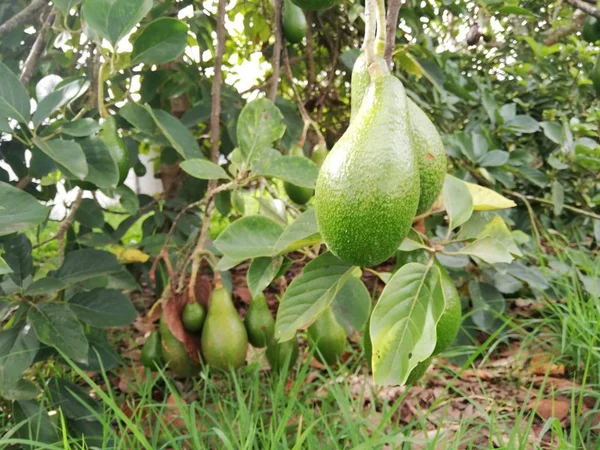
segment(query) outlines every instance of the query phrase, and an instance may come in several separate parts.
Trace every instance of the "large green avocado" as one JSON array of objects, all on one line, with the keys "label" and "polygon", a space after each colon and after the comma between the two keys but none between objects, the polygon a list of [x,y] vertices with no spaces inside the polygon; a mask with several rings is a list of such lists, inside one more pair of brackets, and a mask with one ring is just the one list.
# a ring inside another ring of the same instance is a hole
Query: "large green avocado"
[{"label": "large green avocado", "polygon": [[272,315],[268,307],[264,294],[261,293],[251,300],[251,302],[244,321],[250,344],[257,348],[265,347],[269,343],[273,336],[275,323]]},{"label": "large green avocado", "polygon": [[582,36],[584,40],[590,43],[594,43],[600,39],[600,22],[597,18],[592,16],[588,16],[585,20],[582,30]]},{"label": "large green avocado", "polygon": [[407,98],[402,82],[387,72],[373,80],[365,95],[359,111],[347,130],[330,152],[321,168],[316,182],[315,199],[317,218],[321,234],[333,253],[343,260],[362,266],[372,266],[380,263],[392,256],[409,231],[418,206],[420,189],[418,162],[411,143]]},{"label": "large green avocado", "polygon": [[[285,191],[288,196],[293,202],[297,204],[302,205],[306,204],[312,198],[314,194],[314,190],[309,188],[298,186],[288,182],[284,182],[284,187]],[[291,156],[305,156],[304,152],[302,148],[303,147],[295,146],[290,149],[289,154]]]},{"label": "large green avocado", "polygon": [[342,0],[292,0],[294,4],[301,8],[305,10],[314,11],[327,9],[332,7],[339,3]]},{"label": "large green avocado", "polygon": [[301,8],[292,3],[291,0],[284,0],[282,16],[282,24],[283,32],[288,42],[293,43],[300,43],[306,35],[308,27],[305,15]]},{"label": "large green avocado", "polygon": [[163,316],[161,317],[160,324],[161,348],[162,359],[166,362],[171,370],[180,377],[190,377],[199,373],[200,369],[200,365],[194,363],[191,359],[184,346],[171,332]]},{"label": "large green avocado", "polygon": [[204,323],[201,339],[202,350],[206,363],[213,369],[226,371],[232,368],[238,368],[244,365],[248,346],[248,338],[246,330],[234,306],[227,290],[221,287],[214,290],[211,296],[207,316]]},{"label": "large green avocado", "polygon": [[446,153],[444,146],[437,130],[434,125],[424,112],[409,98],[408,103],[409,118],[411,123],[413,149],[417,156],[419,162],[420,184],[420,196],[417,214],[421,214],[429,210],[438,197],[442,189],[447,169]]},{"label": "large green avocado", "polygon": [[316,320],[308,329],[308,334],[310,339],[310,343],[316,347],[315,357],[322,362],[330,365],[334,365],[338,362],[344,351],[347,343],[345,330],[339,323],[336,318],[331,307],[328,307]]}]

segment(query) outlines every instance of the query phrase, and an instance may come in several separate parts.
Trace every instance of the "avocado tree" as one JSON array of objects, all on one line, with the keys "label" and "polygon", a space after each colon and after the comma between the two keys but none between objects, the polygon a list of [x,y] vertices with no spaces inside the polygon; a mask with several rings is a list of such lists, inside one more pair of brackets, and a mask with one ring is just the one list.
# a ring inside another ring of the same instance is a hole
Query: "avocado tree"
[{"label": "avocado tree", "polygon": [[[196,376],[202,360],[217,371],[243,366],[248,343],[264,348],[273,370],[287,372],[298,356],[297,333],[305,333],[319,360],[335,365],[347,348],[348,334],[363,333],[363,349],[376,382],[383,385],[413,383],[436,355],[456,341],[463,309],[472,310],[458,339],[467,339],[472,329],[499,334],[506,297],[525,290],[538,293],[548,288],[546,276],[525,258],[542,244],[541,228],[576,234],[590,247],[600,239],[597,172],[600,165],[593,67],[599,48],[580,39],[577,29],[600,12],[585,2],[437,2],[363,1],[296,0],[217,2],[130,0],[15,1],[0,7],[0,265],[0,395],[11,406],[15,420],[36,419],[32,436],[47,443],[56,441],[56,429],[35,399],[42,388],[61,407],[74,434],[94,434],[100,424],[88,413],[64,405],[100,407],[74,384],[61,379],[37,380],[27,370],[41,360],[67,361],[79,370],[108,370],[121,361],[109,344],[104,328],[127,326],[137,313],[124,291],[149,286],[158,298],[148,315],[160,318],[160,327],[142,349],[147,367],[165,364],[176,376]],[[232,270],[248,260],[246,281],[253,298],[243,324],[232,302]],[[143,176],[148,158],[164,189],[153,196],[136,192],[124,181],[130,172]],[[275,321],[262,293],[276,282],[281,292]],[[362,275],[375,274],[384,289],[372,299]],[[248,77],[246,62],[255,60],[256,84],[239,88]],[[587,289],[591,269],[582,264],[576,270]],[[70,198],[64,218],[50,207]],[[136,226],[142,230],[136,243],[128,237]],[[292,265],[302,270],[288,285]]]}]

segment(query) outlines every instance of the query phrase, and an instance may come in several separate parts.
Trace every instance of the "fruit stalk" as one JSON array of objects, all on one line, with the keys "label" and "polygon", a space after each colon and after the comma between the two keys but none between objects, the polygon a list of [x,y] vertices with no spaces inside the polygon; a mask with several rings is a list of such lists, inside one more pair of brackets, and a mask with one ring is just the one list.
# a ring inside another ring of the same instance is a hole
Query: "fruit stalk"
[{"label": "fruit stalk", "polygon": [[366,0],[365,19],[365,31],[363,45],[368,71],[372,79],[378,78],[384,75],[384,71],[377,59],[375,53],[375,34],[377,10],[377,0]]},{"label": "fruit stalk", "polygon": [[386,23],[385,0],[377,0],[377,7],[376,14],[377,26],[375,48],[375,54],[379,57],[383,57],[384,55],[386,44]]}]

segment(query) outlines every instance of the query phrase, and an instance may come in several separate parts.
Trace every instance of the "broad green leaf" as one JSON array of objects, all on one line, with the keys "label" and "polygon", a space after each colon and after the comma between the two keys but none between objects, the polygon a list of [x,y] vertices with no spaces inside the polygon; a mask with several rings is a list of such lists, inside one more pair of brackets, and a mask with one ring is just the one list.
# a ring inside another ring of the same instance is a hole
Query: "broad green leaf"
[{"label": "broad green leaf", "polygon": [[554,213],[557,217],[561,214],[564,207],[564,190],[560,181],[554,180],[552,184],[552,198],[554,209]]},{"label": "broad green leaf", "polygon": [[146,108],[137,103],[129,102],[119,110],[119,115],[122,117],[139,130],[149,135],[153,135],[157,131],[157,127],[153,117]]},{"label": "broad green leaf", "polygon": [[505,299],[497,289],[490,285],[485,283],[481,283],[476,280],[471,280],[468,286],[471,299],[473,306],[472,320],[483,332],[493,333],[497,328],[499,323],[498,319],[505,309]]},{"label": "broad green leaf", "polygon": [[230,257],[224,254],[223,258],[222,256],[214,269],[221,272],[226,271],[240,264],[248,258],[240,259],[235,259]]},{"label": "broad green leaf", "polygon": [[500,242],[505,249],[510,253],[517,256],[523,256],[522,253],[516,244],[511,233],[503,219],[499,215],[495,215],[493,219],[486,224],[478,234],[478,237],[484,237],[488,236],[493,238]]},{"label": "broad green leaf", "polygon": [[119,197],[120,203],[123,209],[129,213],[129,214],[134,215],[138,212],[140,206],[139,203],[139,198],[133,190],[127,186],[123,184],[117,188],[116,192]]},{"label": "broad green leaf", "polygon": [[85,80],[85,78],[76,77],[76,78],[66,80],[60,83],[55,90],[40,101],[34,114],[33,115],[32,120],[36,128],[47,118],[53,113],[57,111],[68,103],[85,93],[89,86],[89,82]]},{"label": "broad green leaf", "polygon": [[499,194],[495,191],[469,182],[464,182],[466,185],[471,195],[473,202],[473,210],[478,211],[488,211],[515,207],[516,203]]},{"label": "broad green leaf", "polygon": [[480,165],[486,167],[492,167],[501,166],[507,163],[509,159],[510,154],[508,152],[500,150],[492,150],[485,155],[480,161]]},{"label": "broad green leaf", "polygon": [[88,359],[86,363],[77,363],[77,366],[85,370],[90,371],[99,372],[103,370],[108,371],[122,363],[122,359],[107,339],[105,330],[98,328],[90,328],[87,334],[89,344]]},{"label": "broad green leaf", "polygon": [[249,102],[241,112],[237,122],[237,135],[238,145],[246,167],[250,165],[259,155],[262,151],[272,146],[273,142],[281,138],[285,131],[285,126],[283,122],[283,116],[277,107],[270,100],[262,98]]},{"label": "broad green leaf", "polygon": [[476,257],[490,264],[505,263],[513,262],[514,258],[504,245],[496,238],[489,236],[480,238],[460,249],[456,254],[472,256]]},{"label": "broad green leaf", "polygon": [[584,288],[591,296],[596,297],[600,297],[600,279],[596,276],[588,276],[584,275],[580,272],[577,273],[582,283]]},{"label": "broad green leaf", "polygon": [[23,322],[3,331],[0,331],[0,391],[4,391],[14,386],[19,380],[23,372],[31,366],[39,349],[39,342],[34,331],[30,325]]},{"label": "broad green leaf", "polygon": [[14,282],[20,286],[22,286],[24,280],[33,274],[32,244],[31,243],[25,234],[19,234],[5,241],[4,246],[4,252],[3,257],[12,271],[10,277]]},{"label": "broad green leaf", "polygon": [[249,288],[253,298],[263,292],[271,283],[279,272],[282,265],[283,259],[282,255],[273,258],[267,257],[261,257],[253,260],[247,272],[247,277],[246,277],[248,288]]},{"label": "broad green leaf", "polygon": [[445,306],[445,302],[441,287],[439,268],[435,266],[430,267],[417,263],[409,263],[400,268],[392,277],[385,287],[372,313],[370,323],[370,333],[372,345],[372,366],[376,383],[382,385],[401,385],[405,383],[408,376],[418,363],[428,358],[433,352],[436,342],[436,326]]},{"label": "broad green leaf", "polygon": [[153,0],[85,0],[82,9],[83,18],[90,28],[91,28],[102,37],[109,41],[114,49],[119,41],[123,38],[143,19],[153,6]]},{"label": "broad green leaf", "polygon": [[543,172],[539,170],[532,167],[526,166],[522,166],[517,168],[517,170],[525,180],[534,184],[541,188],[545,188],[550,182],[550,178]]},{"label": "broad green leaf", "polygon": [[55,377],[51,377],[46,383],[50,393],[53,407],[59,407],[64,416],[71,419],[92,419],[95,417],[94,412],[98,414],[102,414],[102,404],[97,400],[93,398],[81,387],[66,380]]},{"label": "broad green leaf", "polygon": [[[40,445],[41,444],[55,444],[60,440],[58,431],[54,423],[48,414],[47,410],[35,400],[23,400],[12,402],[12,411],[14,423],[19,424],[23,423],[15,433],[21,439],[36,443],[36,448],[53,448]],[[34,448],[32,445],[28,448]]]},{"label": "broad green leaf", "polygon": [[90,249],[82,249],[70,253],[66,255],[64,262],[57,272],[56,277],[68,285],[80,282],[102,275],[121,271],[121,266],[113,254],[105,251]]},{"label": "broad green leaf", "polygon": [[214,242],[214,246],[223,254],[234,260],[239,260],[250,259],[265,256],[272,256],[275,252],[274,248],[277,241],[283,231],[283,227],[267,217],[255,215],[257,216],[246,216],[232,223],[229,227],[224,230]]},{"label": "broad green leaf", "polygon": [[298,186],[308,188],[314,188],[319,170],[317,165],[308,158],[301,156],[282,156],[261,168],[259,175],[278,178]]},{"label": "broad green leaf", "polygon": [[503,128],[507,129],[513,132],[522,133],[534,133],[539,131],[540,127],[539,122],[529,116],[525,115],[517,115],[514,119],[504,124]]},{"label": "broad green leaf", "polygon": [[119,173],[117,165],[111,154],[109,149],[102,139],[95,137],[77,140],[83,150],[88,166],[88,173],[83,181],[89,182],[102,189],[108,189],[116,187],[119,180]]},{"label": "broad green leaf", "polygon": [[98,203],[91,199],[83,199],[75,214],[75,220],[85,226],[91,228],[102,228],[105,223],[104,214],[102,209]]},{"label": "broad green leaf", "polygon": [[335,297],[331,305],[336,318],[343,327],[348,335],[363,330],[371,312],[371,298],[367,289],[361,280],[351,276],[343,285]]},{"label": "broad green leaf", "polygon": [[103,289],[95,289],[91,291],[78,293],[69,300],[69,305],[71,309],[77,316],[82,321],[98,328],[124,326],[132,323],[136,316],[136,310],[129,298],[117,290]]},{"label": "broad green leaf", "polygon": [[0,236],[8,235],[26,228],[40,224],[46,220],[49,212],[49,208],[40,204],[33,196],[4,182],[0,182]]},{"label": "broad green leaf", "polygon": [[88,342],[82,326],[77,317],[71,310],[67,304],[54,302],[45,302],[32,305],[28,313],[28,319],[35,330],[37,337],[42,343],[55,348],[68,357],[79,362],[86,362],[88,353]]},{"label": "broad green leaf", "polygon": [[444,205],[449,217],[449,228],[454,229],[466,222],[470,217],[473,211],[473,199],[467,186],[464,182],[450,175],[446,175],[443,191]]},{"label": "broad green leaf", "polygon": [[67,16],[70,10],[80,4],[82,0],[54,0],[53,2],[56,7],[61,11],[63,15]]},{"label": "broad green leaf", "polygon": [[133,51],[131,57],[133,66],[141,63],[150,64],[164,64],[177,58],[184,52],[187,41],[187,34],[188,28],[186,24],[176,19],[168,17],[162,17],[152,22],[143,29],[136,39],[133,45]]},{"label": "broad green leaf", "polygon": [[88,174],[88,166],[85,155],[80,145],[72,141],[68,141],[60,139],[45,141],[38,137],[34,137],[33,142],[36,146],[40,150],[56,162],[64,167],[71,173],[78,178],[83,180]]},{"label": "broad green leaf", "polygon": [[68,122],[60,126],[62,133],[75,137],[86,137],[94,135],[100,130],[100,126],[98,122],[91,118],[85,118],[72,122]]},{"label": "broad green leaf", "polygon": [[221,166],[205,159],[191,159],[184,161],[180,164],[181,169],[195,178],[207,180],[226,179],[230,179],[229,175],[225,171]]},{"label": "broad green leaf", "polygon": [[504,6],[500,8],[499,8],[498,12],[504,15],[513,15],[524,16],[532,18],[536,18],[536,15],[530,11],[524,8],[518,6],[514,6],[510,5],[512,6]]},{"label": "broad green leaf", "polygon": [[7,400],[14,401],[32,400],[36,398],[40,393],[40,388],[30,381],[26,379],[20,379],[17,383],[10,388],[2,392],[3,397]]},{"label": "broad green leaf", "polygon": [[322,240],[320,235],[316,219],[315,209],[311,208],[303,213],[282,232],[275,245],[275,252],[280,253],[293,251],[308,246],[318,244]]},{"label": "broad green leaf", "polygon": [[282,299],[278,310],[275,331],[275,337],[281,342],[292,339],[296,334],[297,330],[308,327],[332,302],[344,284],[352,275],[354,267],[336,257],[328,251],[318,257],[305,266],[302,274],[294,279],[287,289]]},{"label": "broad green leaf", "polygon": [[37,280],[27,287],[25,294],[29,296],[45,295],[48,296],[52,295],[56,292],[65,288],[66,286],[62,281],[56,278],[49,277],[45,277]]},{"label": "broad green leaf", "polygon": [[560,123],[554,122],[540,122],[540,125],[546,137],[555,143],[562,146],[565,142],[565,138],[563,132],[563,128]]},{"label": "broad green leaf", "polygon": [[190,131],[182,124],[180,120],[165,111],[151,108],[146,105],[146,109],[153,118],[156,124],[177,152],[186,159],[198,158],[202,158],[203,155],[196,139]]},{"label": "broad green leaf", "polygon": [[5,65],[0,60],[0,116],[14,119],[22,123],[28,123],[30,114],[30,99],[25,88],[16,75]]},{"label": "broad green leaf", "polygon": [[0,258],[0,276],[3,275],[9,274],[13,272],[12,270],[1,256]]},{"label": "broad green leaf", "polygon": [[531,266],[527,266],[521,262],[515,261],[506,267],[507,272],[518,279],[527,283],[530,287],[542,290],[548,289],[549,285],[547,278],[538,268]]}]

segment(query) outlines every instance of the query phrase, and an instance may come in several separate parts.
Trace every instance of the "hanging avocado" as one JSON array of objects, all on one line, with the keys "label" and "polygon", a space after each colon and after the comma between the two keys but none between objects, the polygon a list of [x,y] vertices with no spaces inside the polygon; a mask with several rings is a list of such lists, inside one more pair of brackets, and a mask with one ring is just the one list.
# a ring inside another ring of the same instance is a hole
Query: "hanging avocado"
[{"label": "hanging avocado", "polygon": [[301,8],[292,3],[291,0],[284,0],[282,15],[282,24],[283,32],[288,42],[293,43],[300,43],[306,35],[308,27],[305,15]]},{"label": "hanging avocado", "polygon": [[294,4],[301,8],[305,10],[313,11],[322,10],[328,9],[340,3],[341,0],[292,0]]},{"label": "hanging avocado", "polygon": [[331,365],[336,364],[340,359],[346,347],[346,334],[344,328],[340,325],[335,316],[331,307],[328,307],[316,320],[308,329],[309,336],[311,345],[316,347],[315,357],[324,363]]},{"label": "hanging avocado", "polygon": [[266,346],[273,336],[275,323],[272,315],[268,307],[265,296],[261,293],[252,299],[244,321],[250,344],[257,348],[261,348]]},{"label": "hanging avocado", "polygon": [[[309,188],[301,187],[288,182],[284,182],[284,187],[285,191],[288,196],[293,202],[297,204],[302,205],[306,204],[312,198],[314,194],[314,190]],[[290,149],[289,154],[291,156],[305,156],[302,148],[298,146],[295,146]]]},{"label": "hanging avocado", "polygon": [[592,16],[587,16],[584,22],[582,32],[582,36],[584,40],[590,43],[594,43],[600,40],[600,21],[596,17]]},{"label": "hanging avocado", "polygon": [[285,368],[289,371],[295,364],[299,354],[299,345],[297,337],[294,337],[293,339],[280,343],[273,339],[268,344],[266,352],[267,359],[273,371],[281,373]]},{"label": "hanging avocado", "polygon": [[161,352],[163,360],[167,363],[169,368],[180,377],[190,377],[199,373],[200,369],[200,365],[194,363],[191,359],[184,346],[171,332],[163,316],[160,321]]}]

